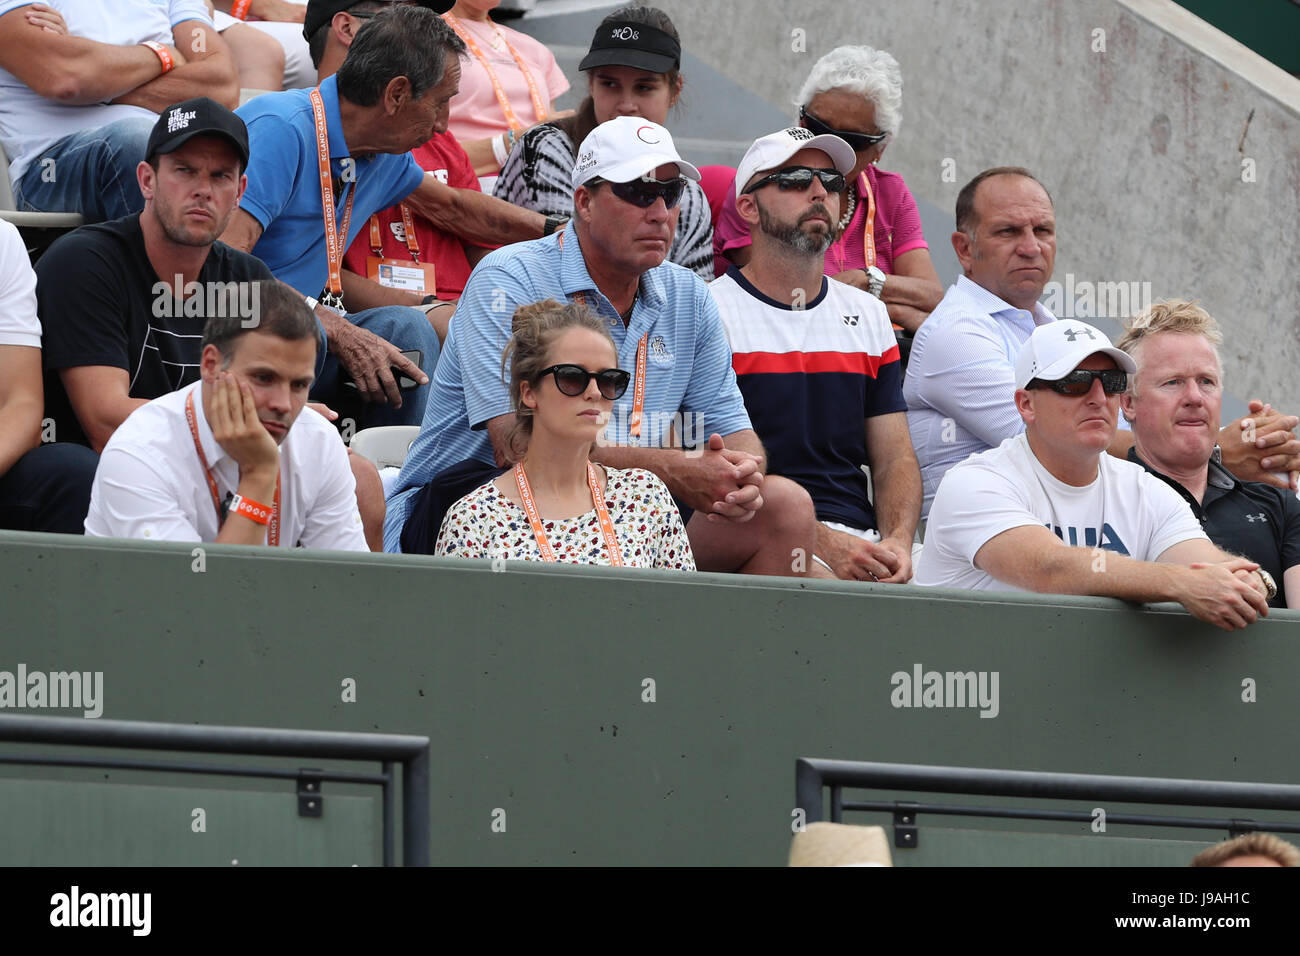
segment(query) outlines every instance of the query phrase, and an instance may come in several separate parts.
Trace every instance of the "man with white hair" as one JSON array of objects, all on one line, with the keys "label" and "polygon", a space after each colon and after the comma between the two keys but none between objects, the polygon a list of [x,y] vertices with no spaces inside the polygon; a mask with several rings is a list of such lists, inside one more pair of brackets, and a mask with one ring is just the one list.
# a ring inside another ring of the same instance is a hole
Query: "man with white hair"
[{"label": "man with white hair", "polygon": [[695,511],[685,522],[699,569],[787,575],[804,572],[791,564],[813,552],[815,519],[809,494],[789,479],[764,474],[765,453],[752,427],[731,366],[731,352],[709,289],[691,272],[666,260],[686,179],[699,180],[698,169],[680,158],[667,129],[638,117],[623,115],[598,126],[580,145],[573,173],[575,218],[557,235],[500,248],[483,259],[467,283],[435,375],[423,424],[391,495],[385,531],[385,549],[431,554],[446,508],[511,463],[509,437],[516,418],[501,363],[516,307],[544,299],[583,301],[606,322],[618,351],[619,367],[633,371],[632,385],[616,404],[594,458],[614,468],[644,468],[660,476],[682,505]]},{"label": "man with white hair", "polygon": [[1217,442],[1223,390],[1221,364],[1217,348],[1223,339],[1216,321],[1194,302],[1176,300],[1153,305],[1128,322],[1116,345],[1134,358],[1138,368],[1121,400],[1121,410],[1131,424],[1135,442],[1127,457],[1164,481],[1185,500],[1215,545],[1259,563],[1271,607],[1300,607],[1300,502],[1293,493],[1261,483],[1240,481],[1222,466]]},{"label": "man with white hair", "polygon": [[936,495],[916,577],[918,585],[1108,596],[1135,602],[1177,601],[1196,617],[1227,630],[1243,628],[1267,613],[1266,586],[1255,562],[1228,554],[1212,544],[1184,501],[1170,487],[1135,464],[1105,454],[1116,428],[1119,400],[1137,366],[1129,355],[1115,348],[1100,330],[1073,319],[1037,327],[1016,357],[1014,401],[1026,429],[994,449],[974,456],[948,470]]}]

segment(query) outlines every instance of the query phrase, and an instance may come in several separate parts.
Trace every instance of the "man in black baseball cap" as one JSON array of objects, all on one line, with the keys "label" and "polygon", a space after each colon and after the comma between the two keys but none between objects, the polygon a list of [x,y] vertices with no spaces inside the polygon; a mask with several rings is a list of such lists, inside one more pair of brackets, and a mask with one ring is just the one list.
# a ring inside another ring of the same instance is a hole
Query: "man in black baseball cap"
[{"label": "man in black baseball cap", "polygon": [[[329,30],[337,14],[347,13],[350,17],[365,20],[394,3],[426,7],[441,15],[453,5],[451,1],[439,2],[435,0],[309,0],[303,23],[303,36],[308,42],[313,63],[319,68]],[[327,73],[336,72],[338,64],[334,63]],[[348,29],[359,29],[358,25],[349,22]]]},{"label": "man in black baseball cap", "polygon": [[247,129],[244,120],[209,97],[198,97],[175,104],[163,111],[151,131],[146,148],[146,162],[154,161],[157,155],[172,153],[196,136],[209,135],[224,137],[235,149],[239,156],[241,174],[248,164],[249,150]]}]

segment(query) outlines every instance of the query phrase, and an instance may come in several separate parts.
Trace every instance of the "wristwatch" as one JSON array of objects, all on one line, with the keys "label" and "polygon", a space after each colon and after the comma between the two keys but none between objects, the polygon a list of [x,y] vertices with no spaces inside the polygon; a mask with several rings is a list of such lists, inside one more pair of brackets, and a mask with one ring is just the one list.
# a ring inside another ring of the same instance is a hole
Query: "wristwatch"
[{"label": "wristwatch", "polygon": [[552,215],[548,215],[545,220],[543,236],[549,236],[565,225],[568,221],[567,217]]},{"label": "wristwatch", "polygon": [[1262,568],[1256,568],[1256,573],[1259,575],[1265,586],[1266,592],[1266,599],[1271,601],[1276,596],[1278,592],[1276,584],[1270,573]]},{"label": "wristwatch", "polygon": [[862,270],[866,273],[868,282],[867,287],[867,291],[879,299],[886,281],[886,274],[876,266],[872,266]]}]

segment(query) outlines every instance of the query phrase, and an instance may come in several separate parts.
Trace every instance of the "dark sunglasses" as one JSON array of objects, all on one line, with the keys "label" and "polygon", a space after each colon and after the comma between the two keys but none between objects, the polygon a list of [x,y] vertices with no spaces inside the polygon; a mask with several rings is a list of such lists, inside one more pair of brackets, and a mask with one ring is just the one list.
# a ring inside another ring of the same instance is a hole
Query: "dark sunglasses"
[{"label": "dark sunglasses", "polygon": [[652,179],[648,181],[640,178],[625,183],[607,182],[614,195],[635,206],[648,209],[657,200],[662,198],[667,209],[671,210],[679,204],[686,184],[685,179],[679,177],[665,182]]},{"label": "dark sunglasses", "polygon": [[558,364],[543,370],[540,375],[552,374],[557,388],[564,395],[574,397],[581,395],[586,391],[590,380],[595,379],[601,395],[606,399],[613,400],[622,396],[628,387],[631,377],[629,372],[616,368],[605,369],[599,372],[590,372],[580,366],[572,364]]},{"label": "dark sunglasses", "polygon": [[1105,394],[1112,395],[1124,392],[1127,387],[1127,372],[1121,369],[1092,370],[1078,369],[1054,381],[1034,379],[1025,387],[1029,389],[1048,388],[1062,395],[1081,396],[1089,393],[1095,380],[1100,380]]},{"label": "dark sunglasses", "polygon": [[836,130],[807,112],[805,108],[801,107],[800,114],[803,126],[816,135],[833,135],[842,139],[856,151],[860,151],[880,143],[888,137],[889,133],[871,134]]},{"label": "dark sunglasses", "polygon": [[815,176],[828,192],[843,192],[846,187],[846,181],[843,174],[833,169],[817,169],[801,166],[793,166],[778,170],[759,180],[744,190],[742,194],[752,193],[765,185],[775,182],[781,191],[799,190],[804,191],[809,188]]}]

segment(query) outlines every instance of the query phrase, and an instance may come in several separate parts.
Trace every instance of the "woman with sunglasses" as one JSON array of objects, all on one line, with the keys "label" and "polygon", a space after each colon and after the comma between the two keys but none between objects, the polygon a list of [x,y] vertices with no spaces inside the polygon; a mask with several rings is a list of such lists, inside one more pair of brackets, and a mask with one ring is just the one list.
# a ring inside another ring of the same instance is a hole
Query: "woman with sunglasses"
[{"label": "woman with sunglasses", "polygon": [[[573,214],[572,174],[578,146],[599,125],[619,116],[636,116],[664,126],[682,91],[679,36],[669,17],[657,8],[634,5],[617,9],[600,22],[588,53],[578,67],[588,75],[589,93],[572,117],[541,125],[524,133],[502,168],[492,194],[514,204],[550,216],[568,218]],[[707,197],[698,183],[688,182],[681,196],[679,219],[667,259],[693,271],[707,281],[714,278],[712,216]]]},{"label": "woman with sunglasses", "polygon": [[618,352],[602,321],[583,304],[547,300],[517,309],[502,364],[510,367],[510,392],[517,419],[509,443],[517,461],[513,468],[459,500],[444,517],[434,554],[444,555],[695,570],[694,559],[679,512],[666,486],[656,475],[641,469],[613,469],[594,464],[589,457],[607,422],[613,403],[627,389],[631,374],[615,367]]},{"label": "woman with sunglasses", "polygon": [[[847,176],[848,190],[842,195],[839,237],[826,253],[825,274],[873,294],[885,304],[893,324],[913,333],[940,301],[944,291],[930,257],[916,203],[900,175],[878,169],[876,165],[899,126],[902,80],[897,62],[889,53],[864,46],[843,46],[829,52],[814,65],[799,94],[799,124],[816,135],[833,134],[848,142],[857,155],[857,164]],[[714,235],[715,252],[741,267],[749,261],[749,230],[736,211],[734,189],[727,194]]]}]

